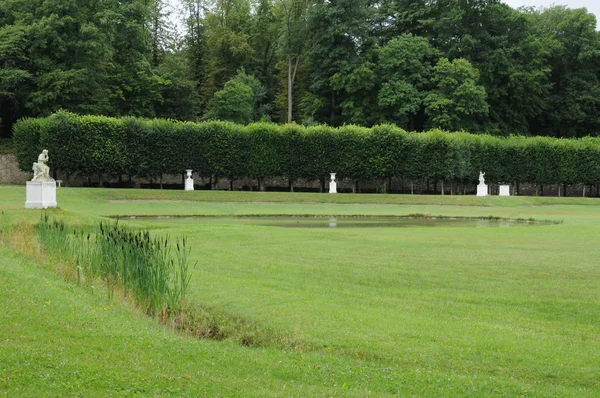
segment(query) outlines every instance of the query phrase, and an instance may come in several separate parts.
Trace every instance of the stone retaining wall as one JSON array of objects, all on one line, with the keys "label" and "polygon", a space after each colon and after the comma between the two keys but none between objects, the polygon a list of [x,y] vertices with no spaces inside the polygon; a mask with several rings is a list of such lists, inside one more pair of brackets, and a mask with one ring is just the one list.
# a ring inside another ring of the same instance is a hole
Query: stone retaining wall
[{"label": "stone retaining wall", "polygon": [[32,179],[32,173],[26,173],[19,170],[17,163],[16,157],[11,154],[0,154],[0,184],[8,184],[25,185],[25,181]]},{"label": "stone retaining wall", "polygon": [[[384,189],[392,193],[416,194],[433,193],[441,194],[441,182],[434,188],[433,181],[428,186],[424,181],[414,182],[393,178],[389,188],[384,180],[365,180],[358,181],[358,191],[362,193],[372,193],[383,192]],[[98,176],[90,179],[58,173],[55,178],[63,181],[62,186],[95,186],[116,187],[161,188],[157,179],[149,180],[138,178],[129,183],[126,178],[102,178]],[[226,179],[220,179],[213,181],[208,178],[201,178],[194,172],[195,189],[210,189],[212,184],[212,189],[223,190],[236,190],[259,191],[258,181],[254,179],[242,179],[236,180],[232,183]],[[15,156],[11,154],[0,155],[0,184],[7,184],[24,185],[27,180],[31,179],[32,173],[23,172],[19,170]],[[263,180],[263,190],[270,191],[290,191],[289,181],[284,178],[272,178]],[[474,195],[476,191],[476,184],[451,184],[446,182],[444,186],[444,193]],[[318,192],[322,189],[319,181],[298,180],[293,183],[295,192]],[[183,189],[183,174],[181,175],[164,175],[162,181],[164,189]],[[519,195],[527,196],[542,195],[540,187],[533,184],[519,184]],[[343,193],[356,192],[356,180],[338,180],[338,192]],[[558,184],[543,186],[543,196],[558,196]],[[568,196],[582,196],[583,185],[579,184],[567,187]],[[591,189],[586,187],[586,196],[598,196],[598,186]],[[490,194],[497,195],[499,189],[497,184],[489,184]],[[325,191],[328,191],[328,179],[325,183]],[[515,186],[511,186],[511,195],[513,195]],[[560,196],[565,196],[563,191]]]}]

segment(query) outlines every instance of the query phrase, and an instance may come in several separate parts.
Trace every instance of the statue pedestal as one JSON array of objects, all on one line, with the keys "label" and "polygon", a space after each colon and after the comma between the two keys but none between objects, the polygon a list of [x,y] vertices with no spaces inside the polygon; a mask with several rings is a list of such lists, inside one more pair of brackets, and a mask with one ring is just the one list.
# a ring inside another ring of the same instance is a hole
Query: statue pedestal
[{"label": "statue pedestal", "polygon": [[26,184],[26,199],[25,208],[32,209],[43,209],[51,207],[57,207],[56,196],[56,181],[28,181]]},{"label": "statue pedestal", "polygon": [[185,179],[185,191],[193,191],[194,189],[194,180],[190,178],[186,178],[188,179]]},{"label": "statue pedestal", "polygon": [[335,182],[330,182],[329,187],[329,193],[337,193],[337,183]]},{"label": "statue pedestal", "polygon": [[499,188],[499,196],[510,196],[510,186],[508,185],[500,185]]},{"label": "statue pedestal", "polygon": [[488,196],[488,188],[487,184],[482,184],[480,183],[477,187],[477,196],[480,197],[484,197]]}]

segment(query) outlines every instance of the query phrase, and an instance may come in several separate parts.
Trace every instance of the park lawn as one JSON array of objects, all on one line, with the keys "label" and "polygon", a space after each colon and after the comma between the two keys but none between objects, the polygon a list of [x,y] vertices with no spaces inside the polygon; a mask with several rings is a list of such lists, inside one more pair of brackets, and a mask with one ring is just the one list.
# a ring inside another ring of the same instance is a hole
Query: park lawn
[{"label": "park lawn", "polygon": [[[600,230],[600,201],[588,198],[474,197],[387,195],[341,195],[231,192],[80,189],[58,189],[59,209],[48,212],[76,223],[90,223],[108,215],[246,215],[250,214],[343,215],[404,215],[417,213],[443,216],[529,218],[559,220],[563,224],[493,228],[457,228],[295,229],[237,224],[174,224],[131,221],[134,226],[149,226],[157,234],[189,237],[192,259],[198,263],[193,272],[189,300],[246,318],[267,328],[292,334],[301,344],[293,351],[271,347],[260,349],[274,366],[256,376],[256,383],[246,383],[247,362],[258,350],[223,342],[194,341],[170,332],[126,310],[114,325],[122,324],[124,319],[139,322],[140,333],[158,333],[166,340],[159,350],[167,357],[171,341],[211,348],[215,352],[235,351],[237,356],[226,370],[240,395],[341,395],[460,395],[593,396],[598,388],[600,357],[599,325],[600,299],[597,237]],[[24,187],[0,187],[0,206],[6,219],[36,221],[41,212],[23,210]],[[236,395],[222,384],[212,384],[217,395]],[[282,386],[293,379],[296,389],[286,393]],[[26,268],[33,276],[41,268],[31,263]],[[119,372],[100,374],[107,379],[118,377]],[[117,319],[110,316],[96,323],[100,325]],[[143,390],[150,395],[163,390]],[[90,295],[84,288],[77,294]],[[17,361],[14,368],[26,366]]]}]

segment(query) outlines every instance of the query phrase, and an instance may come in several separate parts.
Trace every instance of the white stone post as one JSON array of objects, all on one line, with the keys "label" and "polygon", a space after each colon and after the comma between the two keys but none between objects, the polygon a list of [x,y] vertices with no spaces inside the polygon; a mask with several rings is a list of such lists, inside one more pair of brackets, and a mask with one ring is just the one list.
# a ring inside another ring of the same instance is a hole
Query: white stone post
[{"label": "white stone post", "polygon": [[330,180],[329,189],[329,193],[337,193],[337,184],[335,180],[336,173],[330,173]]},{"label": "white stone post", "polygon": [[194,181],[192,178],[192,171],[191,169],[187,169],[186,171],[187,175],[187,179],[185,181],[185,191],[193,191],[194,189]]},{"label": "white stone post", "polygon": [[500,185],[499,188],[499,196],[510,196],[510,186],[508,185]]}]

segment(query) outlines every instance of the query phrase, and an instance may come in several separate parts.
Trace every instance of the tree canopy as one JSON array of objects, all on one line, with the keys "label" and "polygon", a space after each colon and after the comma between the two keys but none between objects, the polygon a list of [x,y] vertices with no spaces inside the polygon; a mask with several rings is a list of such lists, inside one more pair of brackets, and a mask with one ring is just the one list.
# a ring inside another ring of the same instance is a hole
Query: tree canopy
[{"label": "tree canopy", "polygon": [[[436,128],[505,135],[509,134],[579,137],[600,133],[600,37],[595,16],[584,9],[570,9],[560,5],[544,9],[514,9],[498,0],[260,0],[0,0],[0,124],[3,136],[10,136],[13,123],[23,117],[45,116],[62,109],[80,114],[155,117],[183,120],[221,119],[245,123],[261,120],[333,125],[356,124],[369,127],[386,122],[413,132]],[[173,5],[182,10],[184,23],[179,29],[172,23]]]}]

